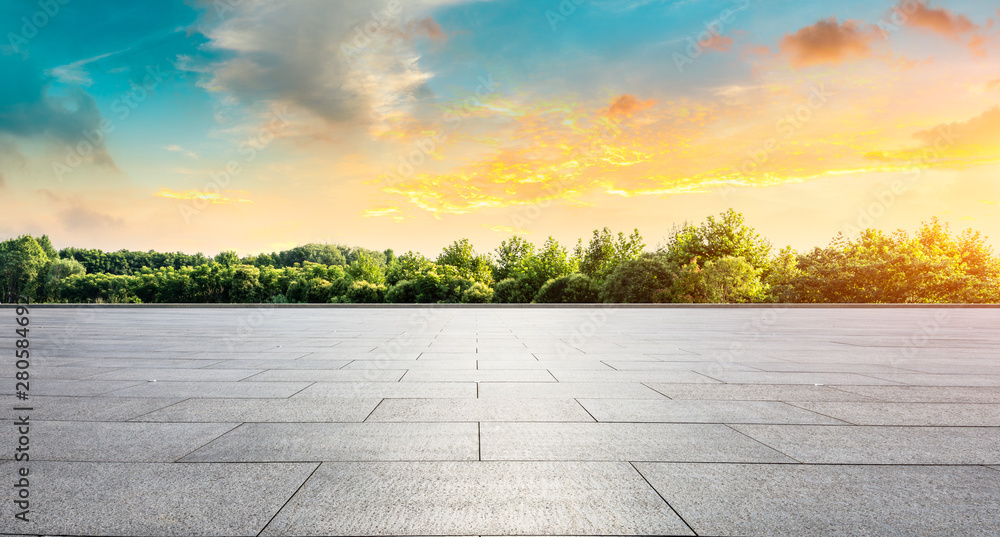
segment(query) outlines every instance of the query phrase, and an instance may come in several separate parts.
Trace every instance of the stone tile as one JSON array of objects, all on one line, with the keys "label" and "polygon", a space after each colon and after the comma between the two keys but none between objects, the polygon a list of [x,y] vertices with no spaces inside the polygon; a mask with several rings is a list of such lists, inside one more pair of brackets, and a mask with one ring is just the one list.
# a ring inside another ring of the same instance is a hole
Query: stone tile
[{"label": "stone tile", "polygon": [[717,369],[737,371],[757,371],[756,369],[740,364],[728,362],[718,362],[710,360],[703,361],[606,361],[607,365],[616,370],[633,372],[650,371],[656,372],[665,371],[713,371]]},{"label": "stone tile", "polygon": [[255,462],[322,461],[475,460],[479,458],[478,426],[474,423],[250,423],[242,426],[185,457],[181,462]]},{"label": "stone tile", "polygon": [[172,462],[232,429],[237,425],[232,423],[192,424],[115,423],[67,421],[38,421],[31,424],[31,461],[139,462]]},{"label": "stone tile", "polygon": [[[85,379],[76,380],[58,379],[33,379],[29,381],[30,394],[34,396],[97,396],[139,384],[135,381],[104,381]],[[12,396],[15,392],[15,382],[5,382],[0,385],[0,396]]]},{"label": "stone tile", "polygon": [[483,370],[505,370],[538,369],[584,370],[605,371],[611,371],[613,368],[598,360],[580,359],[569,359],[565,360],[550,360],[542,361],[520,360],[480,360],[478,363],[478,369]]},{"label": "stone tile", "polygon": [[877,400],[893,402],[981,403],[1000,404],[1000,387],[954,387],[912,386],[838,386],[837,389],[846,392],[859,394]]},{"label": "stone tile", "polygon": [[905,385],[938,386],[979,386],[1000,387],[1000,375],[968,374],[964,375],[952,374],[896,373],[874,373],[870,376]]},{"label": "stone tile", "polygon": [[292,396],[311,384],[306,382],[179,382],[166,381],[162,382],[145,382],[105,394],[109,396],[120,397],[146,397],[211,398],[283,398]]},{"label": "stone tile", "polygon": [[925,403],[897,403],[875,402],[846,403],[832,402],[794,402],[796,406],[857,425],[946,426],[965,426],[1000,427],[1000,404]]},{"label": "stone tile", "polygon": [[317,382],[295,395],[296,398],[331,397],[370,398],[477,398],[477,385],[473,382],[417,382],[413,383],[395,382]]},{"label": "stone tile", "polygon": [[278,381],[287,382],[291,381],[314,382],[397,382],[405,374],[407,370],[299,370],[269,370],[253,376],[249,381],[258,382],[269,382]]},{"label": "stone tile", "polygon": [[1000,428],[960,427],[821,426],[795,425],[732,425],[731,427],[803,463],[854,464],[1000,464],[1000,452],[995,447],[1000,444]]},{"label": "stone tile", "polygon": [[709,384],[705,385],[658,383],[646,383],[649,387],[672,399],[688,400],[787,401],[870,401],[870,397],[856,393],[844,391],[839,386],[835,388],[823,386],[799,385]]},{"label": "stone tile", "polygon": [[593,371],[563,370],[549,369],[553,376],[561,382],[602,382],[613,383],[636,382],[660,382],[705,384],[718,383],[718,381],[701,374],[692,371],[684,370],[654,371]]},{"label": "stone tile", "polygon": [[851,373],[822,373],[818,372],[808,373],[786,372],[748,372],[726,371],[714,371],[711,377],[715,379],[726,383],[747,384],[811,384],[834,385],[890,385],[899,383],[890,380]]},{"label": "stone tile", "polygon": [[363,422],[381,400],[377,398],[356,399],[348,398],[291,398],[289,399],[189,399],[182,402],[139,417],[134,421],[151,422]]},{"label": "stone tile", "polygon": [[1000,473],[991,474],[976,467],[908,466],[882,466],[635,463],[636,467],[677,512],[700,535],[806,536],[837,535],[873,536],[882,535],[989,536],[1000,534],[1000,517],[996,516],[996,499],[1000,489]]},{"label": "stone tile", "polygon": [[401,383],[414,382],[546,382],[553,383],[557,380],[546,370],[410,370],[401,379]]},{"label": "stone tile", "polygon": [[763,401],[664,400],[579,399],[579,401],[598,422],[688,423],[742,423],[787,424],[843,424],[845,422],[780,402]]},{"label": "stone tile", "polygon": [[215,363],[204,369],[264,369],[268,370],[303,369],[315,369],[336,370],[342,368],[351,362],[351,360],[310,360],[308,356],[300,359],[247,360],[226,360]]},{"label": "stone tile", "polygon": [[206,369],[156,368],[136,368],[125,368],[92,376],[92,380],[123,380],[146,381],[152,380],[161,381],[238,381],[252,376],[262,372],[261,370],[239,369],[210,370]]},{"label": "stone tile", "polygon": [[887,365],[864,363],[802,363],[780,362],[741,362],[742,365],[768,372],[783,372],[846,373],[866,374],[875,373],[902,373],[907,371]]},{"label": "stone tile", "polygon": [[430,369],[475,370],[477,367],[477,361],[473,359],[463,360],[382,360],[372,359],[374,360],[354,360],[342,369],[347,370],[371,369],[386,370],[419,370]]},{"label": "stone tile", "polygon": [[[51,535],[156,536],[184,537],[203,535],[255,536],[316,468],[317,464],[182,464],[31,462],[31,522],[17,526],[18,532]],[[2,503],[3,528],[12,529],[13,505],[9,500]],[[3,475],[13,475],[11,464],[0,468]]]},{"label": "stone tile", "polygon": [[209,359],[205,360],[171,359],[150,359],[137,356],[136,358],[94,358],[78,360],[71,365],[75,367],[84,367],[105,368],[105,373],[114,369],[129,368],[149,368],[164,369],[168,368],[197,369],[210,366],[221,361]]},{"label": "stone tile", "polygon": [[662,399],[663,395],[639,383],[602,383],[598,382],[584,383],[573,383],[567,382],[547,383],[484,382],[479,385],[479,398],[486,398],[531,399],[536,398],[546,398],[565,399],[574,398],[653,399]]},{"label": "stone tile", "polygon": [[385,399],[375,410],[366,421],[370,422],[458,422],[469,421],[476,422],[493,421],[546,422],[550,421],[561,422],[575,421],[580,422],[594,422],[593,418],[575,400],[545,399],[493,399]]},{"label": "stone tile", "polygon": [[[33,379],[51,379],[74,380],[82,379],[109,372],[106,368],[87,367],[63,366],[47,366],[39,364],[37,361],[32,361],[30,368],[30,377]],[[7,379],[13,379],[18,370],[15,368],[13,359],[0,368],[0,377]]]},{"label": "stone tile", "polygon": [[778,452],[754,441],[724,425],[704,424],[585,423],[481,423],[482,460],[564,460],[727,462],[795,462]]},{"label": "stone tile", "polygon": [[[179,398],[139,398],[93,397],[34,396],[29,405],[34,409],[30,413],[31,419],[43,421],[125,421],[173,404],[183,400]],[[3,419],[15,419],[16,412],[10,406],[4,405],[2,413]]]},{"label": "stone tile", "polygon": [[295,535],[456,535],[472,533],[479,535],[607,535],[622,534],[693,535],[684,524],[628,463],[544,462],[401,462],[397,463],[324,463],[263,532],[264,536]]}]

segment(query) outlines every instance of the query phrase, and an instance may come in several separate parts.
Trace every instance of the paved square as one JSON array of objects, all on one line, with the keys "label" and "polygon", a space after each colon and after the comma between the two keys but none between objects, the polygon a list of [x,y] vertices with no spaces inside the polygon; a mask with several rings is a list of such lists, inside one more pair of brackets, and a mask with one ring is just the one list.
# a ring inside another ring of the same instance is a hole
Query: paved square
[{"label": "paved square", "polygon": [[[15,399],[14,360],[0,360],[0,425],[5,446],[0,453],[0,534],[145,536],[414,535],[920,535],[997,536],[1000,532],[1000,316],[998,308],[434,307],[36,307],[31,314],[31,389],[28,403]],[[30,467],[30,523],[14,519],[16,471]],[[14,420],[30,415],[30,462],[13,462],[18,435]],[[0,321],[0,346],[9,357],[13,334]]]}]

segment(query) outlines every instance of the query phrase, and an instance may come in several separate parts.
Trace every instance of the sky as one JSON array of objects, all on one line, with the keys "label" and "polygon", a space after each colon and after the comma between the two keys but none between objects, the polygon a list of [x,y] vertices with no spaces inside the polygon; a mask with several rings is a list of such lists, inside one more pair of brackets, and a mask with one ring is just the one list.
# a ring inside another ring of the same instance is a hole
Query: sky
[{"label": "sky", "polygon": [[171,0],[125,3],[108,0],[6,0],[0,11],[0,238],[48,234],[56,247],[202,252],[265,253],[318,242],[435,254],[456,239],[468,238],[483,252],[515,234],[539,244],[550,236],[570,245],[605,225],[615,231],[641,230],[649,250],[664,243],[672,227],[733,208],[773,244],[804,250],[826,245],[839,232],[856,237],[862,228],[914,230],[935,216],[957,231],[972,227],[1000,249],[1000,16],[997,3],[975,0],[840,1],[776,0]]}]

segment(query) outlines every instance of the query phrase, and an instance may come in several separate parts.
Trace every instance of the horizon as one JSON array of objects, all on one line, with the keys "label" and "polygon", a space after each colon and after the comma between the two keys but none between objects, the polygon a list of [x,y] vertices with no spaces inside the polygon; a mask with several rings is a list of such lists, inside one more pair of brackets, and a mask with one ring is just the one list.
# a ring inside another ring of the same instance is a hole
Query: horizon
[{"label": "horizon", "polygon": [[972,0],[820,3],[694,0],[437,0],[389,1],[181,0],[122,8],[109,1],[54,1],[0,6],[0,69],[14,84],[0,90],[0,240],[27,234],[49,236],[56,247],[216,254],[229,249],[247,255],[286,250],[306,243],[332,243],[433,256],[453,241],[466,237],[485,254],[515,233],[538,245],[551,235],[569,249],[596,229],[642,233],[649,251],[665,241],[672,227],[734,209],[778,249],[788,244],[801,253],[864,228],[909,232],[936,216],[956,233],[972,228],[1000,250],[1000,134],[999,9]]}]

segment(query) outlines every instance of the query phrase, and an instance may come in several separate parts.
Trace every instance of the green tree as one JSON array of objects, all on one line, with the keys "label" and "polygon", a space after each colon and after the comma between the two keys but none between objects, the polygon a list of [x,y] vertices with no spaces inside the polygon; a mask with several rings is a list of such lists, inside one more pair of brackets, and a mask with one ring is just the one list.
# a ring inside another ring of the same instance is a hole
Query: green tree
[{"label": "green tree", "polygon": [[74,275],[85,274],[85,269],[82,264],[74,259],[56,259],[49,264],[44,286],[44,300],[49,301],[59,301],[59,286],[61,281],[66,278]]},{"label": "green tree", "polygon": [[384,264],[377,261],[368,251],[359,251],[354,257],[347,272],[354,281],[365,281],[376,284],[381,284],[386,282]]},{"label": "green tree", "polygon": [[495,285],[492,300],[495,303],[530,303],[537,291],[533,289],[526,278],[508,278],[499,282]]},{"label": "green tree", "polygon": [[726,257],[742,257],[753,267],[765,273],[769,270],[771,245],[767,240],[762,238],[754,229],[746,225],[742,214],[730,209],[717,218],[710,216],[699,226],[686,223],[674,231],[663,251],[668,261],[680,266],[688,263],[697,257],[699,265]]},{"label": "green tree", "polygon": [[256,267],[248,265],[237,265],[232,270],[230,275],[229,292],[229,303],[259,303],[262,299],[262,292],[263,288],[260,282],[260,270]]},{"label": "green tree", "polygon": [[531,243],[516,235],[511,237],[508,241],[503,241],[496,250],[496,262],[494,266],[494,281],[498,282],[511,277],[514,269],[521,264],[522,261],[533,256],[535,251],[535,246]]},{"label": "green tree", "polygon": [[639,303],[662,302],[667,300],[674,276],[678,269],[676,265],[668,261],[664,256],[646,253],[636,259],[623,262],[608,276],[601,290],[601,298],[603,302],[622,303]]},{"label": "green tree", "polygon": [[33,301],[37,300],[38,291],[44,284],[43,271],[50,261],[44,250],[32,236],[26,235],[0,243],[0,294],[0,300],[9,301],[22,295]]},{"label": "green tree", "polygon": [[511,277],[522,281],[525,287],[530,301],[547,281],[577,272],[578,267],[576,259],[569,256],[567,250],[563,247],[554,238],[549,237],[542,247],[535,253],[529,256],[525,256],[511,271]]},{"label": "green tree", "polygon": [[365,281],[354,281],[351,285],[346,294],[346,298],[353,303],[380,303],[384,302],[387,289],[384,284],[375,284]]},{"label": "green tree", "polygon": [[618,233],[617,238],[613,236],[610,229],[606,227],[602,231],[595,230],[589,244],[584,251],[581,240],[576,246],[575,255],[579,260],[579,268],[581,273],[600,283],[622,262],[637,259],[643,252],[645,245],[637,228],[627,238],[623,232]]},{"label": "green tree", "polygon": [[586,274],[575,273],[550,280],[540,289],[533,299],[534,303],[594,303],[599,302],[600,292],[600,285]]},{"label": "green tree", "polygon": [[482,283],[487,286],[493,283],[493,266],[488,254],[477,255],[472,245],[468,239],[462,239],[444,248],[435,262],[440,265],[448,265],[456,268],[461,277]]}]

